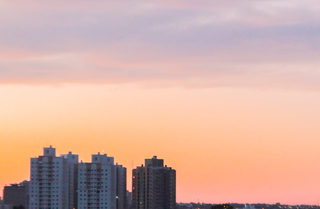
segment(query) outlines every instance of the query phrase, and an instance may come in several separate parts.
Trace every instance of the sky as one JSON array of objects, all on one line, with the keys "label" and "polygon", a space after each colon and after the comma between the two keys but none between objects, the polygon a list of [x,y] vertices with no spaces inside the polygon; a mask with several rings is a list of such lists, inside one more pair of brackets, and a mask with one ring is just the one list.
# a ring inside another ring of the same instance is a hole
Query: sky
[{"label": "sky", "polygon": [[320,60],[320,4],[318,0],[236,0],[232,1],[218,0],[155,0],[151,1],[81,0],[44,0],[0,0],[0,186],[29,179],[30,158],[41,155],[43,147],[51,145],[56,148],[59,155],[70,151],[80,155],[80,160],[89,161],[92,153],[103,152],[114,157],[116,162],[128,168],[128,189],[131,190],[131,169],[144,163],[144,159],[156,155],[177,171],[177,202],[192,202],[221,203],[229,202],[250,203],[318,204],[320,197],[320,128]]}]

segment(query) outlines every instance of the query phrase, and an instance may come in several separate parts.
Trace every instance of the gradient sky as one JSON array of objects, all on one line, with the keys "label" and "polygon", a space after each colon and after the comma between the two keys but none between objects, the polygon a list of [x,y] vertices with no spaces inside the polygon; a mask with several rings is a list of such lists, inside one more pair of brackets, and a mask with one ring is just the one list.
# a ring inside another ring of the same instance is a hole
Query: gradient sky
[{"label": "gradient sky", "polygon": [[0,188],[7,184],[29,179],[29,158],[42,155],[42,147],[52,145],[60,155],[71,151],[79,155],[82,160],[89,161],[91,154],[103,151],[128,168],[128,189],[131,190],[131,169],[154,155],[164,159],[166,164],[177,170],[177,201],[218,203],[227,202],[251,203],[316,204],[320,198],[320,37],[320,0],[236,0],[232,1],[218,0],[156,0],[152,1],[140,0],[133,1],[125,0],[72,0],[68,1],[56,0],[0,0]]}]

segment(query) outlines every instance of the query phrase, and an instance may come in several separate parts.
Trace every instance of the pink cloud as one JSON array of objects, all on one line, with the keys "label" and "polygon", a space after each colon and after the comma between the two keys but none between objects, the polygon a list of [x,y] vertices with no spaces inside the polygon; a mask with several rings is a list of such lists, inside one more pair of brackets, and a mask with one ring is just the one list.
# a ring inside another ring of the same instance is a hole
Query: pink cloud
[{"label": "pink cloud", "polygon": [[[232,2],[220,1],[157,1],[149,2],[140,0],[135,2],[129,1],[46,1],[46,3],[38,1],[2,1],[0,19],[0,54],[0,83],[70,83],[74,82],[93,83],[110,83],[141,82],[146,84],[191,86],[198,87],[234,86],[275,87],[286,86],[301,88],[313,86],[318,90],[318,85],[313,78],[319,76],[317,71],[319,50],[318,35],[320,28],[317,24],[320,13],[315,1],[293,1],[289,4],[285,1],[236,1]],[[295,85],[290,81],[295,80]],[[295,66],[299,66],[298,71]]]}]

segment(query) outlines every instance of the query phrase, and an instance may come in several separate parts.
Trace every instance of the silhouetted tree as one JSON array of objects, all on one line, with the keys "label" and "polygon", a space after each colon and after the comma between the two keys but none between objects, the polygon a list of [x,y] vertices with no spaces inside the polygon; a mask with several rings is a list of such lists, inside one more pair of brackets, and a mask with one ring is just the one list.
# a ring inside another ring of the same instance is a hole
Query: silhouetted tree
[{"label": "silhouetted tree", "polygon": [[220,205],[215,205],[210,208],[212,209],[233,209],[233,206],[232,206],[228,204],[218,204]]},{"label": "silhouetted tree", "polygon": [[13,209],[25,209],[25,207],[21,205],[19,206],[14,206]]}]

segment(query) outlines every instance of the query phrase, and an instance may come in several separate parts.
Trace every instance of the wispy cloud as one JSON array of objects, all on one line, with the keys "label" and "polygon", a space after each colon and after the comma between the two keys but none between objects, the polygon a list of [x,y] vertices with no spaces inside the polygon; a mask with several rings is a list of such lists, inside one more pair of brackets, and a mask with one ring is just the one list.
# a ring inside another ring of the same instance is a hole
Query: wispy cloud
[{"label": "wispy cloud", "polygon": [[318,60],[320,49],[319,40],[320,24],[320,4],[315,0],[305,1],[296,0],[290,1],[212,1],[174,1],[159,0],[150,2],[146,1],[67,1],[6,1],[0,1],[0,83],[30,83],[41,84],[82,82],[87,83],[113,83],[134,82],[153,83],[161,85],[175,85],[201,87],[228,86],[280,87],[320,89],[320,85],[317,81],[320,64]]}]

